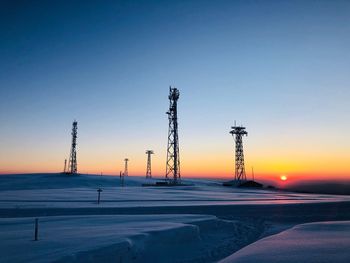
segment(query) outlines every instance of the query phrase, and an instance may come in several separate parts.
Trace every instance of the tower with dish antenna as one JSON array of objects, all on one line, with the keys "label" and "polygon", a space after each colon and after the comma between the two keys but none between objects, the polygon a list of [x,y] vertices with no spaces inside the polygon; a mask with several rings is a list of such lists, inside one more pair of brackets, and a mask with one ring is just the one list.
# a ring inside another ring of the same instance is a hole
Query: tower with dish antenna
[{"label": "tower with dish antenna", "polygon": [[247,180],[246,177],[244,160],[243,143],[242,138],[243,136],[247,136],[248,134],[245,127],[241,126],[237,126],[235,121],[235,123],[233,127],[231,127],[230,135],[231,133],[234,138],[235,144],[235,173],[234,181],[236,185],[239,185]]},{"label": "tower with dish antenna", "polygon": [[71,131],[72,139],[70,154],[69,160],[68,169],[65,173],[73,175],[77,174],[77,154],[76,150],[77,142],[77,124],[78,124],[76,120],[74,120],[72,127],[72,133]]},{"label": "tower with dish antenna", "polygon": [[179,149],[178,128],[177,107],[177,103],[180,94],[178,89],[170,87],[169,90],[169,96],[168,96],[170,104],[169,107],[169,111],[165,113],[168,115],[169,124],[168,131],[167,157],[166,164],[166,179],[170,185],[176,185],[181,184],[180,163]]},{"label": "tower with dish antenna", "polygon": [[147,165],[146,174],[146,178],[152,178],[151,163],[151,155],[154,154],[153,150],[146,150],[147,158]]}]

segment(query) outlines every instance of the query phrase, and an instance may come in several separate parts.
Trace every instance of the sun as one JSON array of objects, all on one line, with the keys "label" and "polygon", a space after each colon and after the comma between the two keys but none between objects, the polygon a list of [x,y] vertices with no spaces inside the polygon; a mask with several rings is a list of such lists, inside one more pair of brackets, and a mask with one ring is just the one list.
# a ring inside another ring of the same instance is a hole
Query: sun
[{"label": "sun", "polygon": [[282,181],[286,181],[288,179],[286,175],[281,175],[280,178]]}]

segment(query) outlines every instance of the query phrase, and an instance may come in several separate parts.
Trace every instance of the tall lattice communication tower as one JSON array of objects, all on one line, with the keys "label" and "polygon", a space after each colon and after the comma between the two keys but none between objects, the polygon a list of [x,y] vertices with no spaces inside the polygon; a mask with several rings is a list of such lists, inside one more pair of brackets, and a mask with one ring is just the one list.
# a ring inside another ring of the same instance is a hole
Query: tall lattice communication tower
[{"label": "tall lattice communication tower", "polygon": [[124,159],[125,163],[124,172],[124,176],[128,176],[128,163],[129,159],[127,158]]},{"label": "tall lattice communication tower", "polygon": [[236,123],[235,126],[231,127],[232,130],[230,132],[234,138],[235,142],[235,176],[234,180],[239,184],[243,181],[246,181],[246,177],[244,161],[244,157],[243,146],[242,138],[245,134],[247,136],[248,134],[245,127],[241,126],[236,126]]},{"label": "tall lattice communication tower", "polygon": [[180,93],[179,93],[178,89],[170,87],[169,90],[169,95],[168,97],[170,102],[169,111],[165,113],[168,115],[169,124],[168,135],[167,153],[166,170],[166,178],[170,184],[180,184],[181,182],[180,168],[179,149],[178,131],[177,112],[177,102],[179,98]]},{"label": "tall lattice communication tower", "polygon": [[77,165],[76,148],[77,142],[76,144],[77,136],[77,121],[75,121],[73,122],[72,133],[72,141],[70,154],[69,161],[68,169],[67,173],[72,174],[77,174]]},{"label": "tall lattice communication tower", "polygon": [[146,174],[146,178],[152,178],[151,165],[151,155],[155,153],[151,150],[147,150],[146,152],[147,156],[147,165]]}]

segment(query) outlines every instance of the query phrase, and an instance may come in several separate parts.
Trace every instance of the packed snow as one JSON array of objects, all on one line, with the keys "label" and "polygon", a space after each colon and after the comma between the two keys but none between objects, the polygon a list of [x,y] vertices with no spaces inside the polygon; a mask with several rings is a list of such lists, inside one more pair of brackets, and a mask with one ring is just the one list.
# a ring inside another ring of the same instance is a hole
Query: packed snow
[{"label": "packed snow", "polygon": [[[0,249],[3,253],[2,262],[50,262],[54,261],[65,262],[105,262],[109,260],[119,262],[177,262],[181,261],[200,262],[208,262],[220,259],[222,251],[228,253],[233,249],[249,243],[249,238],[254,239],[261,229],[256,229],[252,231],[251,227],[232,221],[219,220],[215,216],[201,215],[141,215],[79,216],[44,217],[39,219],[40,232],[38,241],[34,241],[34,218],[0,219],[2,238],[5,242],[0,243]],[[23,253],[15,253],[19,250]]]},{"label": "packed snow", "polygon": [[[0,244],[1,262],[104,262],[108,261],[125,262],[216,262],[231,255],[235,256],[247,249],[253,253],[249,255],[250,260],[256,256],[249,247],[276,236],[271,236],[291,228],[299,224],[321,221],[350,220],[350,196],[293,193],[274,190],[225,188],[219,181],[201,179],[185,180],[187,186],[169,187],[143,187],[142,184],[158,181],[160,179],[146,179],[142,177],[126,177],[123,187],[119,177],[88,175],[71,176],[62,174],[28,174],[26,175],[0,175]],[[39,218],[39,241],[34,241],[34,218]],[[338,227],[350,236],[349,227],[345,224]],[[97,191],[100,187],[101,191],[101,202],[97,204]],[[317,235],[317,231],[312,231],[310,235]],[[266,251],[272,248],[266,245]],[[271,260],[267,262],[278,262]]]},{"label": "packed snow", "polygon": [[127,207],[205,205],[260,204],[285,204],[346,201],[350,201],[350,196],[340,196],[293,193],[265,190],[234,189],[227,187],[223,187],[221,183],[209,180],[185,180],[191,186],[167,187],[142,187],[142,183],[147,183],[159,181],[158,179],[147,179],[139,177],[127,177],[125,180],[125,187],[121,187],[119,177],[86,175],[82,176],[70,176],[62,174],[50,174],[46,175],[36,174],[34,175],[22,175],[0,176],[0,207],[5,208],[78,207],[96,207],[97,193],[98,188],[102,188],[100,207]]},{"label": "packed snow", "polygon": [[250,263],[254,262],[265,263],[275,262],[286,263],[298,262],[299,263],[330,263],[348,263],[350,260],[350,221],[340,221],[338,222],[323,222],[304,224],[299,225],[275,235],[262,239],[242,249],[231,256],[219,262],[222,263]]}]

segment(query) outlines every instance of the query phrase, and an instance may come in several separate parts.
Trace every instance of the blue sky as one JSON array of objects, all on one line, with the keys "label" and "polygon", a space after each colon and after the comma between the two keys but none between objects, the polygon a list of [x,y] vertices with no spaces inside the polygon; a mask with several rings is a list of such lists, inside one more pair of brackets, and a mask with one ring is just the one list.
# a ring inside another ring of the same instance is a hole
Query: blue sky
[{"label": "blue sky", "polygon": [[[319,172],[319,165],[326,160],[338,164],[325,172],[348,174],[350,168],[339,162],[350,157],[346,150],[350,146],[348,137],[350,126],[346,121],[349,115],[350,21],[350,1],[134,1],[32,1],[3,1],[0,5],[1,36],[0,47],[0,111],[1,131],[0,164],[2,171],[52,171],[60,169],[69,150],[71,122],[76,118],[79,123],[79,151],[80,169],[86,172],[97,172],[97,168],[107,172],[117,172],[125,155],[136,162],[130,169],[136,174],[141,172],[145,165],[144,149],[152,147],[155,151],[155,164],[160,175],[165,167],[167,120],[165,113],[168,106],[167,95],[170,84],[180,89],[179,113],[180,141],[183,173],[194,174],[192,164],[205,160],[212,164],[198,173],[216,173],[228,175],[232,172],[233,142],[227,132],[235,119],[247,126],[249,136],[246,140],[247,162],[252,165],[258,163],[258,169],[268,174],[269,170],[259,159],[272,165],[274,160],[285,163],[287,173]],[[290,167],[291,158],[297,158],[299,148],[302,159]],[[298,165],[312,155],[312,166]]]}]

